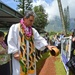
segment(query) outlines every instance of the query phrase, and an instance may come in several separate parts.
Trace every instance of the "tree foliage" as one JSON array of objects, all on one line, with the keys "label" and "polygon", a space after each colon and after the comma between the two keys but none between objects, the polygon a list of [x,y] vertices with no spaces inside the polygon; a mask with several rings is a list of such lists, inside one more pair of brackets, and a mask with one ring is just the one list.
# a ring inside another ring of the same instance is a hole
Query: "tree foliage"
[{"label": "tree foliage", "polygon": [[20,3],[17,5],[17,9],[19,9],[19,11],[21,14],[25,14],[23,13],[27,10],[32,10],[32,0],[13,0]]},{"label": "tree foliage", "polygon": [[27,0],[26,7],[27,10],[32,10],[32,3],[31,5],[32,1],[33,0]]},{"label": "tree foliage", "polygon": [[39,32],[43,32],[46,25],[47,26],[48,25],[47,18],[48,15],[46,14],[44,8],[43,9],[42,5],[38,6],[36,6],[34,7],[34,11],[36,15],[34,25],[33,25]]}]

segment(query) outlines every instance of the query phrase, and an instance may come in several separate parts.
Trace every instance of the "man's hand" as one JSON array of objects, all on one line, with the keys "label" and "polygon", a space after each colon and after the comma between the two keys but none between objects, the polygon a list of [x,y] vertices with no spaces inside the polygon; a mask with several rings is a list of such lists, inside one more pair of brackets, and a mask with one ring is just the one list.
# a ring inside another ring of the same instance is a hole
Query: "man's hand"
[{"label": "man's hand", "polygon": [[73,37],[72,41],[75,41],[75,37]]},{"label": "man's hand", "polygon": [[52,48],[56,47],[57,46],[52,46],[48,45],[46,46],[51,52]]},{"label": "man's hand", "polygon": [[19,61],[20,59],[20,57],[19,52],[15,52],[17,53],[14,53],[14,58]]},{"label": "man's hand", "polygon": [[55,46],[49,46],[48,44],[47,48],[49,49],[52,56],[58,56],[59,54],[59,49]]}]

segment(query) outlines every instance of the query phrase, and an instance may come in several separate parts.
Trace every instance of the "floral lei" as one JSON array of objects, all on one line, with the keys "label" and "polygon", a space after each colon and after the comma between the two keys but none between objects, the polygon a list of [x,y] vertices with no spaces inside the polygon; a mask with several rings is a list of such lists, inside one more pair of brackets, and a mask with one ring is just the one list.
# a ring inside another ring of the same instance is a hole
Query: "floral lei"
[{"label": "floral lei", "polygon": [[6,44],[4,43],[6,42],[0,42],[0,44],[5,50],[7,48]]},{"label": "floral lei", "polygon": [[24,28],[24,32],[27,37],[31,37],[32,35],[32,27],[30,26],[31,27],[26,27],[26,25],[24,23],[23,17],[20,21],[20,25],[21,23],[23,30]]}]

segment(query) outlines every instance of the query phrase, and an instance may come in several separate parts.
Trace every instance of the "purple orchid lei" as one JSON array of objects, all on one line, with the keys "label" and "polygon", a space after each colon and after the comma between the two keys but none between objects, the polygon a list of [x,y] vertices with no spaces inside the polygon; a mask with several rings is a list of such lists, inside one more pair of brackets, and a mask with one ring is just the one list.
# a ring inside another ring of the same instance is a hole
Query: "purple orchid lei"
[{"label": "purple orchid lei", "polygon": [[4,41],[2,42],[0,42],[0,44],[5,50],[7,47]]},{"label": "purple orchid lei", "polygon": [[30,26],[31,27],[26,27],[26,25],[24,23],[23,17],[20,21],[20,25],[21,23],[23,30],[24,28],[24,32],[27,37],[31,37],[32,35],[32,27]]}]

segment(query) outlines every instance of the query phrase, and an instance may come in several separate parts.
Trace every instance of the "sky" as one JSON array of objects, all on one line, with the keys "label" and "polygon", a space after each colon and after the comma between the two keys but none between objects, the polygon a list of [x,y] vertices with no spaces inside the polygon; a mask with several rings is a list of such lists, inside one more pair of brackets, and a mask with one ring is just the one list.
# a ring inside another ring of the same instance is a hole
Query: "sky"
[{"label": "sky", "polygon": [[[34,5],[38,5],[42,4],[43,5],[45,9],[48,14],[48,18],[50,19],[54,19],[55,16],[59,16],[60,18],[60,15],[58,5],[57,0],[36,0],[36,3],[35,1],[35,0],[34,0],[33,5],[36,6]],[[61,0],[62,6],[64,11],[64,7],[65,9],[68,5],[69,6],[69,10],[70,18],[75,18],[75,0]]]},{"label": "sky", "polygon": [[[57,0],[33,0],[33,6],[39,5],[43,5],[43,6],[45,10],[48,15],[48,19],[54,19],[55,16],[59,16],[60,18],[59,12]],[[70,18],[75,18],[75,0],[61,0],[63,9],[67,7],[68,5],[69,7]],[[12,8],[16,10],[17,6],[18,3],[13,0],[0,0],[1,1],[3,2]]]}]

